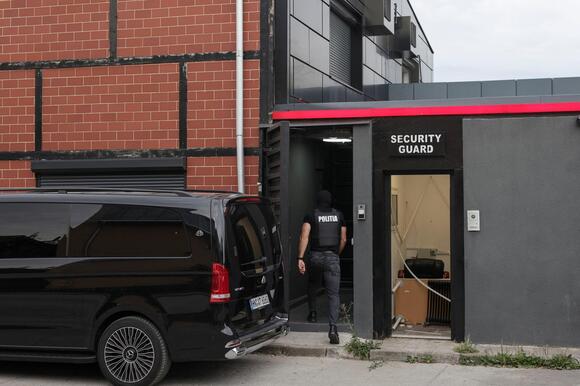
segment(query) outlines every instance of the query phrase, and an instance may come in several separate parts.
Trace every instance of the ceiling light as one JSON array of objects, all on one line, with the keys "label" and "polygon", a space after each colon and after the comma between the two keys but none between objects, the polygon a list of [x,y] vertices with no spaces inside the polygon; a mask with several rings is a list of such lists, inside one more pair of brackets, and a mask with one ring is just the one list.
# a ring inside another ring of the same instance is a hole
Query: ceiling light
[{"label": "ceiling light", "polygon": [[341,144],[347,143],[351,143],[353,139],[349,138],[343,138],[333,137],[329,137],[327,138],[323,138],[323,142],[332,143],[343,143]]}]

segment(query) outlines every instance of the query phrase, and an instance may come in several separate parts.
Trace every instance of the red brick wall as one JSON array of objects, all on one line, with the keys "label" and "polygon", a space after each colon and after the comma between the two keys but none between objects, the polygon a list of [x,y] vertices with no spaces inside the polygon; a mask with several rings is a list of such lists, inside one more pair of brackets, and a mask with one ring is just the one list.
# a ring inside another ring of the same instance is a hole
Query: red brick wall
[{"label": "red brick wall", "polygon": [[30,151],[34,150],[34,120],[35,92],[35,75],[34,71],[0,71],[0,151]]},{"label": "red brick wall", "polygon": [[[144,56],[206,52],[235,51],[235,0],[126,0],[118,2],[118,55],[123,56]],[[244,50],[259,50],[259,44],[260,0],[244,0]]]},{"label": "red brick wall", "polygon": [[35,179],[33,174],[30,170],[30,161],[0,161],[0,188],[14,188],[35,187]]},{"label": "red brick wall", "polygon": [[[188,189],[216,190],[237,191],[237,178],[236,157],[193,157],[187,159],[187,185]],[[258,194],[258,185],[259,157],[255,156],[247,156],[245,159],[245,179],[246,193],[251,194]]]},{"label": "red brick wall", "polygon": [[43,108],[43,150],[125,149],[154,149],[178,147],[178,85],[179,77],[177,64],[139,65],[46,70],[44,77]]},{"label": "red brick wall", "polygon": [[[211,62],[188,63],[188,147],[235,147],[236,142],[235,135],[235,61],[217,61]],[[244,134],[246,147],[257,147],[259,143],[259,89],[260,85],[259,74],[260,60],[245,60],[244,65]]]},{"label": "red brick wall", "polygon": [[10,62],[66,59],[103,58],[109,56],[108,23],[109,0],[1,0],[0,5],[0,62]]}]

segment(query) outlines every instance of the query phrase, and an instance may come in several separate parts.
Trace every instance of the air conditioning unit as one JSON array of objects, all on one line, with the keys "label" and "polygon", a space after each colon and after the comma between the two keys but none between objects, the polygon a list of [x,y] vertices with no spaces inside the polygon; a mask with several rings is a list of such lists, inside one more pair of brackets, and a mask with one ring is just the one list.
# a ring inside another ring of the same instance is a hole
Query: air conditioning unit
[{"label": "air conditioning unit", "polygon": [[397,17],[395,21],[395,34],[392,39],[393,43],[393,50],[392,55],[397,58],[414,58],[418,56],[417,41],[417,26],[408,15],[404,17]]},{"label": "air conditioning unit", "polygon": [[365,12],[366,14],[366,29],[368,34],[372,36],[385,35],[390,35],[395,33],[395,16],[393,0],[370,0],[366,2],[367,8]]}]

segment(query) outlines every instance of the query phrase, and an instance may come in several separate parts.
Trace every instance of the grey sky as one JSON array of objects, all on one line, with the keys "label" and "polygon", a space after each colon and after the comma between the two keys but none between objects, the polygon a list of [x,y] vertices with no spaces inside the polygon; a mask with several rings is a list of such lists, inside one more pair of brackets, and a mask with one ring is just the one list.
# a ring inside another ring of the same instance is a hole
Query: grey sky
[{"label": "grey sky", "polygon": [[435,52],[435,81],[485,80],[580,76],[580,0],[410,0]]}]

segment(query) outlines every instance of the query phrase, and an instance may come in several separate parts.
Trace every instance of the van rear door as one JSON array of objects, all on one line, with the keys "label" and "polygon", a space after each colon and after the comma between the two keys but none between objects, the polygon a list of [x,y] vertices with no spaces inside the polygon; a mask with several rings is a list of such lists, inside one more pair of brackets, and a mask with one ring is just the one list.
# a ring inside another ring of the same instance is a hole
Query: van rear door
[{"label": "van rear door", "polygon": [[239,332],[263,324],[283,309],[283,271],[281,259],[281,250],[279,230],[268,201],[260,198],[249,197],[234,200],[229,202],[226,208],[226,265],[229,271],[230,279],[231,300],[229,304],[229,318],[232,325]]}]

